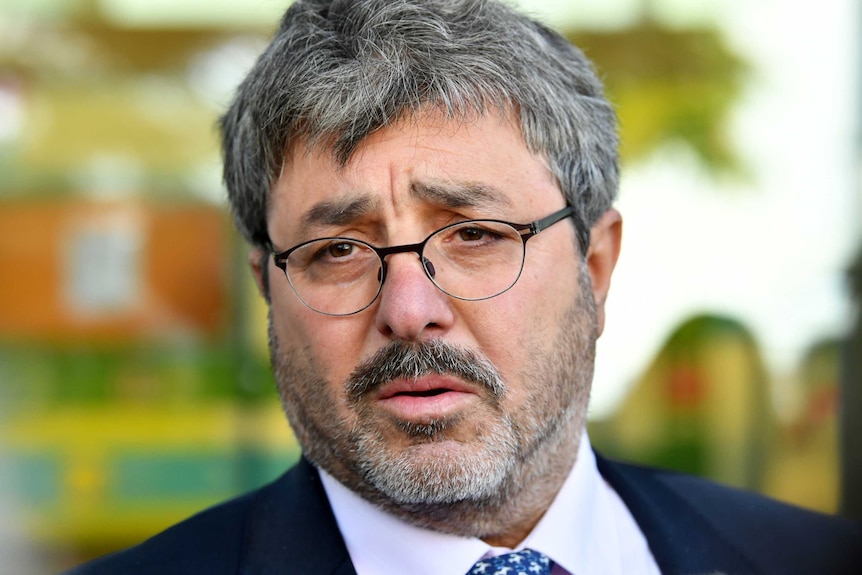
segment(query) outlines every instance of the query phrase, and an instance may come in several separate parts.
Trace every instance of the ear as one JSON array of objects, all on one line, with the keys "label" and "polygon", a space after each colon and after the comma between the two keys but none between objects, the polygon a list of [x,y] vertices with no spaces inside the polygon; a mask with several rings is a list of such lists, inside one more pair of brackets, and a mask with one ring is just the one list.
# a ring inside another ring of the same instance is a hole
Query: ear
[{"label": "ear", "polygon": [[268,282],[269,276],[267,267],[269,260],[269,254],[257,246],[249,250],[248,259],[249,265],[251,269],[254,280],[260,294],[269,302],[269,291]]},{"label": "ear", "polygon": [[587,266],[590,274],[593,294],[596,308],[597,330],[597,336],[603,332],[605,317],[604,308],[610,286],[610,279],[620,253],[622,229],[622,219],[620,214],[616,209],[612,208],[605,212],[593,226],[591,230],[590,245],[586,256]]}]

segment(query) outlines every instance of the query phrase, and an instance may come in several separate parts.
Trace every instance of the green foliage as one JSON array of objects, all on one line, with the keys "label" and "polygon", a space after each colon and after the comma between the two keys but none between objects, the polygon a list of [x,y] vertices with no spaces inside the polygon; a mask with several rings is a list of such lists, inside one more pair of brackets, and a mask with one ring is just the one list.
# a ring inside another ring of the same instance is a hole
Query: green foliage
[{"label": "green foliage", "polygon": [[667,29],[650,22],[615,32],[579,33],[570,35],[570,40],[582,48],[588,57],[594,61],[606,85],[607,93],[617,110],[621,127],[621,153],[624,163],[642,159],[667,142],[682,141],[691,147],[708,168],[715,172],[740,170],[741,165],[727,138],[725,128],[728,115],[739,94],[747,67],[742,60],[728,50],[715,30]]},{"label": "green foliage", "polygon": [[[20,406],[31,404],[56,405],[107,403],[126,400],[137,404],[191,402],[202,399],[234,398],[251,402],[272,400],[275,396],[272,372],[267,361],[252,354],[241,355],[227,344],[203,344],[180,346],[165,344],[134,344],[112,347],[99,346],[65,347],[42,345],[5,345],[0,348],[1,397]],[[241,378],[252,379],[255,385],[240,385]]]}]

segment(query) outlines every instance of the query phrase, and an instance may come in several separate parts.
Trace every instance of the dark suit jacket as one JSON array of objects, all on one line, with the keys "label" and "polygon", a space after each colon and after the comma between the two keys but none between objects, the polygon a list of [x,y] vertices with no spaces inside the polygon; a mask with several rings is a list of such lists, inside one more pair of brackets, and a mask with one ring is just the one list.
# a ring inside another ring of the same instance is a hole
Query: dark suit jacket
[{"label": "dark suit jacket", "polygon": [[[843,520],[810,512],[755,495],[677,473],[644,468],[609,461],[597,456],[599,471],[625,502],[644,534],[662,573],[694,575],[733,574],[817,575],[862,574],[862,526]],[[72,571],[68,575],[265,575],[288,574],[313,575],[356,575],[316,470],[303,460],[274,483],[244,496],[205,511],[128,550],[101,559]]]}]

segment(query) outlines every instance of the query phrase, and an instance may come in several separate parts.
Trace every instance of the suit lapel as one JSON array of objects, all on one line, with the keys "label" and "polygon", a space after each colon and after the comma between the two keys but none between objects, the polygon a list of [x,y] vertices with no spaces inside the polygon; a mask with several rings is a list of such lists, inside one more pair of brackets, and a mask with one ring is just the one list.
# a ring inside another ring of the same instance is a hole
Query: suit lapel
[{"label": "suit lapel", "polygon": [[597,465],[601,474],[622,499],[647,539],[651,551],[662,573],[667,574],[759,573],[760,571],[725,534],[718,532],[714,526],[667,482],[661,480],[649,469],[612,462],[596,454]]},{"label": "suit lapel", "polygon": [[305,575],[356,575],[318,475],[316,469],[303,458],[297,465],[275,482],[264,488],[257,494],[245,528],[244,539],[244,551],[240,573],[244,575],[281,575],[295,573]]}]

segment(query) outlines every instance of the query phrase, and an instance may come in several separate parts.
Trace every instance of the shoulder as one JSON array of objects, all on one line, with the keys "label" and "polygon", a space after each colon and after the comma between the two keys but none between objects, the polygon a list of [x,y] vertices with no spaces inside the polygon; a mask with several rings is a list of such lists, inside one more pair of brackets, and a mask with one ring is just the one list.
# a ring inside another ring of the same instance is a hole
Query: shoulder
[{"label": "shoulder", "polygon": [[299,572],[308,572],[301,563],[307,555],[313,557],[317,564],[329,562],[338,566],[347,562],[347,555],[316,471],[306,460],[302,461],[271,484],[206,510],[129,549],[102,558],[72,570],[66,575],[186,575],[197,573],[220,575],[251,572],[269,573],[270,569],[261,563],[296,567]]},{"label": "shoulder", "polygon": [[[666,565],[706,565],[703,558],[710,557],[713,564],[746,565],[746,573],[857,573],[862,563],[862,525],[849,520],[814,512],[780,502],[754,493],[725,486],[685,474],[614,462],[598,457],[599,471],[622,498],[647,538],[657,560]],[[672,568],[662,572],[675,572]]]}]

